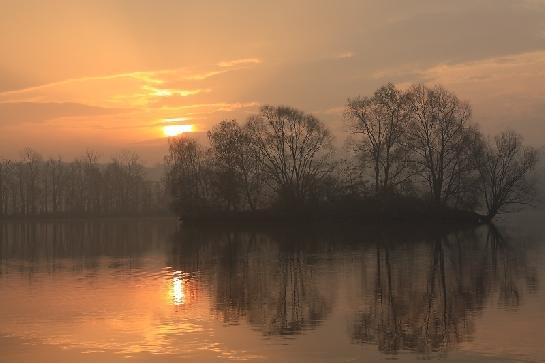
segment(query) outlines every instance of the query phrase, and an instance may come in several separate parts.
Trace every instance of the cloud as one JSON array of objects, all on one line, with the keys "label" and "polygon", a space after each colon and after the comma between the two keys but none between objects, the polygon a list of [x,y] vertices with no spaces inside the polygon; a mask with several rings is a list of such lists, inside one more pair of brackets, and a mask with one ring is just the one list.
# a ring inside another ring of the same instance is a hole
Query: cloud
[{"label": "cloud", "polygon": [[212,77],[228,72],[228,70],[219,70],[217,71],[210,71],[202,73],[198,73],[189,75],[184,79],[191,80],[205,80]]},{"label": "cloud", "polygon": [[336,55],[335,58],[338,59],[349,59],[354,57],[354,53],[350,51],[348,51]]},{"label": "cloud", "polygon": [[152,72],[132,72],[112,75],[71,79],[17,90],[8,91],[0,93],[0,102],[31,102],[54,103],[78,103],[90,105],[97,107],[129,107],[142,104],[142,95],[146,88],[156,88],[165,81]]},{"label": "cloud", "polygon": [[32,95],[38,95],[42,92],[46,92],[49,90],[61,88],[71,85],[83,84],[87,82],[105,81],[109,81],[122,79],[138,81],[149,84],[159,84],[164,83],[164,81],[155,77],[158,72],[129,72],[127,73],[123,73],[108,75],[87,77],[73,78],[30,87],[0,92],[0,101],[11,100],[9,99],[20,97],[32,97]]},{"label": "cloud", "polygon": [[221,69],[210,70],[203,72],[197,72],[193,74],[189,74],[186,78],[188,80],[205,80],[231,71],[243,69],[249,66],[254,65],[260,64],[263,62],[257,58],[246,58],[242,59],[239,59],[227,61],[221,61],[215,65]]},{"label": "cloud", "polygon": [[204,103],[193,104],[170,107],[165,107],[161,109],[164,111],[181,111],[194,110],[198,111],[197,114],[205,114],[217,112],[230,112],[238,110],[247,109],[253,109],[259,107],[260,103],[253,101],[249,102],[226,102]]},{"label": "cloud", "polygon": [[7,103],[0,103],[0,120],[3,125],[9,124],[45,122],[51,120],[64,117],[75,117],[96,116],[112,114],[123,112],[123,110],[117,109],[112,109],[97,107],[76,103],[59,103],[49,102],[45,103],[31,102],[9,102]]},{"label": "cloud", "polygon": [[397,67],[381,69],[371,72],[371,78],[376,80],[393,81],[399,85],[408,83],[421,82],[428,84],[439,84],[454,88],[466,86],[467,87],[487,88],[489,95],[509,94],[527,91],[530,96],[545,93],[545,87],[533,90],[536,84],[545,86],[545,51],[535,51],[481,59],[469,62],[436,64],[430,67],[420,68],[413,64],[408,64]]},{"label": "cloud", "polygon": [[204,92],[210,92],[210,89],[181,89],[161,88],[153,87],[145,85],[141,87],[142,89],[151,92],[147,95],[157,97],[170,97],[174,96],[185,97],[192,96]]},{"label": "cloud", "polygon": [[440,63],[427,67],[419,67],[414,64],[407,64],[396,67],[380,69],[371,73],[371,79],[383,82],[393,81],[399,88],[406,88],[415,83],[424,83],[428,85],[439,84],[455,92],[461,99],[468,100],[473,107],[474,113],[473,119],[480,124],[485,132],[494,133],[501,129],[512,128],[522,133],[529,142],[538,145],[543,144],[543,126],[545,122],[545,50],[538,50],[484,58],[465,62]]},{"label": "cloud", "polygon": [[420,80],[430,84],[441,84],[457,93],[461,98],[469,100],[472,104],[475,112],[475,120],[483,125],[489,132],[497,132],[498,128],[514,128],[523,133],[531,143],[543,144],[543,125],[545,121],[544,107],[545,103],[545,51],[536,51],[484,59],[476,61],[456,64],[440,64],[418,72]]},{"label": "cloud", "polygon": [[252,65],[261,64],[262,62],[260,59],[256,58],[242,58],[244,59],[239,59],[219,62],[217,65],[220,67],[230,67],[239,66]]},{"label": "cloud", "polygon": [[99,107],[123,107],[128,108],[149,107],[159,99],[171,97],[185,98],[211,92],[211,88],[202,88],[195,84],[221,74],[237,71],[262,62],[256,58],[245,58],[229,61],[224,61],[211,66],[198,69],[193,68],[165,69],[153,71],[140,71],[98,76],[92,76],[68,79],[56,82],[19,89],[0,92],[0,102],[6,102],[79,103]]},{"label": "cloud", "polygon": [[478,82],[480,83],[484,81],[492,82],[521,79],[541,78],[545,77],[545,51],[538,51],[484,59],[476,61],[457,64],[440,64],[419,72],[421,76],[424,80],[443,83],[453,84]]}]

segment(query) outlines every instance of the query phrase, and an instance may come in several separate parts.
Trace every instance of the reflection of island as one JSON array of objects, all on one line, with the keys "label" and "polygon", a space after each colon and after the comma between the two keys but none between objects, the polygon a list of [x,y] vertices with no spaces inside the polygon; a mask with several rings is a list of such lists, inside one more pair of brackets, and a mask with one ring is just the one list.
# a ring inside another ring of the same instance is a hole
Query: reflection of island
[{"label": "reflection of island", "polygon": [[173,254],[171,264],[185,271],[201,270],[204,283],[210,291],[214,313],[227,324],[238,324],[242,318],[267,335],[286,335],[297,334],[306,329],[315,328],[327,315],[331,309],[336,290],[331,288],[330,278],[319,270],[317,260],[302,248],[292,245],[290,248],[265,234],[245,233],[216,233],[204,234],[191,230],[177,235],[175,246],[178,250]]},{"label": "reflection of island", "polygon": [[136,267],[143,263],[141,257],[156,249],[160,249],[163,242],[176,226],[171,219],[81,219],[68,221],[56,220],[10,222],[0,223],[0,272],[8,267],[8,261],[11,267],[21,271],[32,272],[39,270],[57,271],[64,268],[71,270],[98,269],[101,263],[111,267],[126,265]]},{"label": "reflection of island", "polygon": [[340,293],[339,286],[344,284],[343,278],[356,279],[359,283],[347,289],[349,307],[353,312],[349,331],[354,342],[376,344],[381,352],[388,353],[409,350],[425,354],[438,351],[446,351],[452,346],[471,337],[475,318],[494,297],[498,296],[497,304],[507,307],[516,307],[522,299],[524,282],[529,286],[535,286],[535,272],[526,265],[526,251],[502,238],[497,230],[485,226],[475,230],[465,230],[453,232],[423,230],[395,232],[379,231],[280,232],[267,233],[245,232],[227,232],[187,228],[174,236],[169,264],[179,270],[198,273],[212,300],[213,313],[227,324],[237,324],[243,319],[266,335],[289,335],[315,328],[329,315]]},{"label": "reflection of island", "polygon": [[352,332],[353,339],[360,342],[377,344],[380,351],[387,353],[395,353],[401,350],[411,350],[425,355],[431,352],[447,351],[449,347],[470,338],[473,331],[475,315],[481,312],[490,297],[497,293],[501,306],[518,307],[522,294],[520,283],[525,280],[528,284],[535,279],[535,273],[526,266],[524,254],[513,245],[509,245],[494,228],[484,229],[441,236],[401,250],[396,243],[378,243],[374,254],[366,256],[364,263],[374,267],[374,271],[364,283],[362,296],[366,296],[363,306],[355,316]]}]

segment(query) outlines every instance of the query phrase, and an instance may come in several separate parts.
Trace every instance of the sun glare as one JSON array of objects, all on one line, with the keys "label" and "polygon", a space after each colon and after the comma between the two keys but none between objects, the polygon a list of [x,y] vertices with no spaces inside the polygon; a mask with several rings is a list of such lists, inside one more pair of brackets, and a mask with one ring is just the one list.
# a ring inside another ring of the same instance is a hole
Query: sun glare
[{"label": "sun glare", "polygon": [[181,271],[176,271],[173,276],[172,283],[172,287],[171,294],[174,305],[180,305],[184,304],[185,300],[184,281],[182,277]]},{"label": "sun glare", "polygon": [[167,125],[163,126],[163,131],[166,137],[172,137],[180,135],[184,133],[191,132],[193,131],[193,125]]}]

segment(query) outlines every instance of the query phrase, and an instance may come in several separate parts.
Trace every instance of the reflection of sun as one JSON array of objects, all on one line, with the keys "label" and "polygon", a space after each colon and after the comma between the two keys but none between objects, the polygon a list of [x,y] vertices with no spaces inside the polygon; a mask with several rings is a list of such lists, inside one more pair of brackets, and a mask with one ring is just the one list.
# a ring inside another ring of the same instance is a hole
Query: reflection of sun
[{"label": "reflection of sun", "polygon": [[172,271],[169,277],[169,283],[168,296],[171,303],[176,306],[186,306],[191,304],[196,301],[198,293],[198,287],[193,279],[189,273],[185,273],[179,270],[177,271]]},{"label": "reflection of sun", "polygon": [[175,271],[172,280],[172,298],[174,305],[180,305],[184,304],[185,301],[184,282],[181,271]]},{"label": "reflection of sun", "polygon": [[177,125],[167,125],[163,126],[163,132],[165,136],[172,137],[180,135],[187,132],[192,132],[193,130],[193,125],[179,125],[175,124]]}]

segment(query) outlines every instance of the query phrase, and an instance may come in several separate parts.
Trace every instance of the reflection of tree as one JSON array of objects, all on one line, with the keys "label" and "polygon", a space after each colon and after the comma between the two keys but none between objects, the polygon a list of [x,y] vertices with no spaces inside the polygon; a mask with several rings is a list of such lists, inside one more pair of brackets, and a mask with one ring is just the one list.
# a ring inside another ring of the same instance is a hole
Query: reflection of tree
[{"label": "reflection of tree", "polygon": [[[229,231],[186,227],[175,236],[169,262],[175,269],[196,276],[210,297],[213,313],[226,324],[237,324],[244,320],[266,335],[290,335],[314,328],[330,314],[333,303],[343,286],[347,288],[347,302],[357,311],[350,329],[353,341],[376,344],[381,352],[394,353],[404,350],[416,351],[425,356],[434,352],[444,352],[471,336],[476,318],[487,304],[499,303],[503,307],[514,307],[521,303],[524,291],[523,282],[535,287],[537,283],[536,275],[525,260],[526,251],[522,245],[511,243],[494,229],[484,227],[476,230],[459,230],[455,232],[430,230],[391,231],[376,229],[352,231],[345,230],[302,232],[276,230],[272,233],[265,232]],[[339,281],[344,271],[350,271],[350,282]],[[352,265],[345,268],[341,264],[347,262]]]},{"label": "reflection of tree", "polygon": [[276,269],[270,279],[266,281],[259,298],[262,304],[253,310],[250,319],[251,323],[262,326],[265,334],[293,334],[307,328],[315,328],[327,315],[331,308],[332,293],[331,288],[327,286],[319,287],[313,267],[309,262],[306,255],[300,251],[293,251],[287,256],[282,256]]},{"label": "reflection of tree", "polygon": [[296,334],[305,329],[311,329],[318,325],[330,312],[334,293],[327,277],[320,274],[309,250],[301,248],[300,243],[293,240],[294,236],[287,237],[290,241],[275,239],[266,234],[248,233],[244,232],[208,233],[188,229],[176,236],[175,249],[172,259],[175,267],[188,272],[199,270],[211,293],[214,313],[227,324],[238,324],[242,318],[267,335],[283,335]]},{"label": "reflection of tree", "polygon": [[[471,335],[476,314],[480,312],[492,294],[497,290],[501,304],[514,307],[520,303],[520,280],[529,276],[525,269],[522,253],[512,245],[508,245],[496,229],[490,229],[483,235],[481,231],[460,232],[435,238],[400,249],[399,243],[385,242],[377,243],[375,256],[365,256],[363,263],[374,264],[374,289],[356,317],[353,326],[352,334],[355,341],[377,344],[380,351],[387,353],[395,353],[401,350],[412,350],[426,355],[431,352],[446,351],[451,346],[459,343]],[[417,262],[413,259],[415,255],[420,257]],[[372,285],[368,281],[364,287]]]},{"label": "reflection of tree", "polygon": [[6,261],[10,262],[9,268],[23,272],[32,272],[36,270],[48,270],[53,271],[64,268],[70,268],[75,270],[90,269],[96,269],[102,257],[110,257],[116,259],[108,261],[110,267],[115,267],[119,264],[129,264],[134,267],[140,264],[140,257],[161,244],[175,225],[170,221],[148,220],[144,219],[138,220],[82,220],[68,221],[54,221],[18,222],[0,223],[0,271],[4,268],[8,268]]},{"label": "reflection of tree", "polygon": [[490,258],[490,272],[494,274],[495,280],[497,282],[498,298],[497,303],[501,306],[511,308],[516,308],[520,305],[523,294],[522,287],[519,280],[524,279],[529,290],[535,289],[537,285],[537,274],[534,266],[529,266],[527,260],[528,253],[524,246],[511,244],[495,227],[491,226],[487,231],[486,239]]}]

